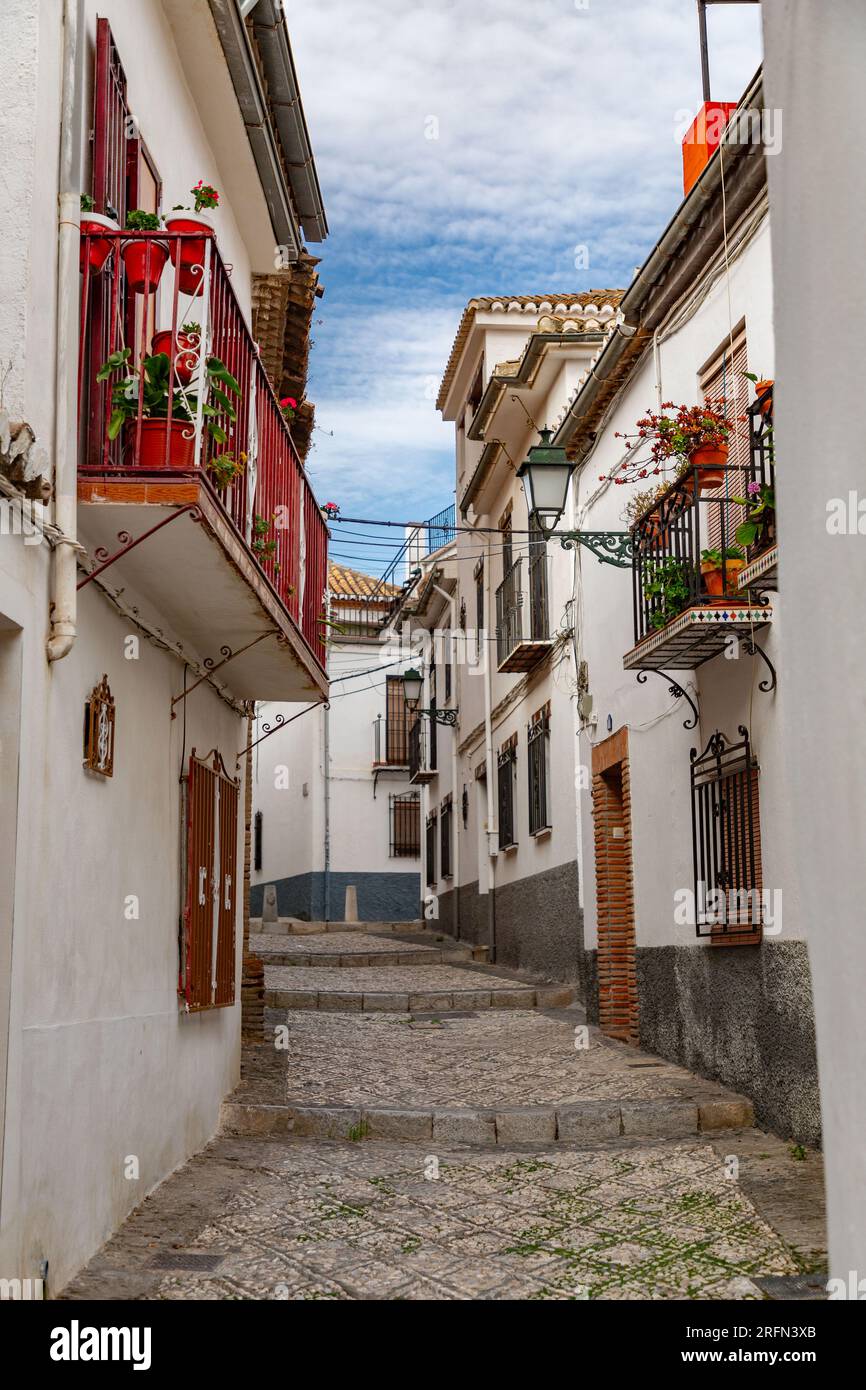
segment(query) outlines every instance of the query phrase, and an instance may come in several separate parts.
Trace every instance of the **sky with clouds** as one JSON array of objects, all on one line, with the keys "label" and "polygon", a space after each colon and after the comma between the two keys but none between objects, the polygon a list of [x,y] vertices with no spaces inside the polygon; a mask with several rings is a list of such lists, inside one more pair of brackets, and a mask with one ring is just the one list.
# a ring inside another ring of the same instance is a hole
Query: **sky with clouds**
[{"label": "sky with clouds", "polygon": [[[462,310],[474,294],[564,293],[627,285],[682,198],[680,138],[701,99],[697,16],[695,0],[284,0],[330,230],[319,269],[326,293],[316,308],[309,394],[316,403],[318,428],[308,466],[318,497],[338,502],[346,515],[402,520],[427,518],[453,500],[453,430],[435,411],[435,396]],[[760,63],[760,5],[722,5],[708,10],[713,97],[739,98]],[[361,548],[342,543],[343,559],[355,564]],[[587,248],[589,268],[575,269],[578,247]]]}]

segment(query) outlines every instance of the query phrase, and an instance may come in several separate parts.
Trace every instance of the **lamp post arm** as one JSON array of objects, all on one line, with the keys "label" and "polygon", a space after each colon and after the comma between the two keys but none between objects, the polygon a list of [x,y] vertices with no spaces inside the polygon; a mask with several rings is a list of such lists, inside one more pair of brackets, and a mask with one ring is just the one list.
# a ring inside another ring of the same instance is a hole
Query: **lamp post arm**
[{"label": "lamp post arm", "polygon": [[600,563],[606,563],[619,568],[631,568],[633,559],[633,538],[631,532],[578,530],[554,533],[565,550],[572,550],[577,545],[582,545],[593,553]]}]

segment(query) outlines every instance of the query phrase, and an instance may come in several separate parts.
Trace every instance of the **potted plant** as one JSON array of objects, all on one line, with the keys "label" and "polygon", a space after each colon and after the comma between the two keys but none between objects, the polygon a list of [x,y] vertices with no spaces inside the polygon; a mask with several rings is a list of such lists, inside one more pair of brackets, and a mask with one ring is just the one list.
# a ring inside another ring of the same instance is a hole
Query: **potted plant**
[{"label": "potted plant", "polygon": [[174,233],[199,233],[199,236],[189,236],[180,241],[173,241],[171,245],[171,260],[177,271],[179,287],[182,293],[194,296],[201,292],[204,280],[205,245],[208,236],[213,236],[213,222],[204,210],[218,207],[220,195],[214,187],[200,181],[190,190],[195,203],[191,209],[183,205],[175,205],[172,214],[166,218],[167,230]]},{"label": "potted plant", "polygon": [[737,578],[746,561],[743,551],[737,546],[728,546],[724,550],[714,549],[704,549],[701,553],[701,573],[704,586],[708,595],[721,596],[728,592],[736,592]]},{"label": "potted plant", "polygon": [[151,351],[155,355],[164,353],[172,359],[176,376],[180,382],[186,385],[192,380],[198,365],[198,352],[201,342],[201,331],[198,322],[190,321],[184,323],[176,335],[173,349],[171,329],[161,330],[152,335]]},{"label": "potted plant", "polygon": [[[138,427],[139,399],[141,394],[141,444],[134,466],[149,470],[171,469],[185,471],[193,468],[195,451],[195,423],[199,409],[198,395],[171,386],[171,367],[168,354],[162,353],[145,358],[140,373],[129,371],[130,348],[123,348],[109,357],[97,373],[97,381],[106,381],[122,370],[127,374],[113,386],[108,438],[113,441],[126,428],[129,446],[135,440]],[[219,419],[220,415],[232,421],[236,418],[235,406],[227,393],[240,395],[240,387],[219,359],[211,356],[206,363],[206,380],[209,399],[202,402],[201,411],[207,431],[217,443],[226,444],[228,436]],[[169,402],[172,416],[170,428],[168,424]]]},{"label": "potted plant", "polygon": [[749,372],[742,372],[743,376],[754,384],[757,398],[760,402],[760,412],[766,416],[772,412],[772,396],[767,396],[766,400],[761,400],[762,396],[774,386],[774,379],[760,377],[756,374]]},{"label": "potted plant", "polygon": [[284,419],[289,424],[294,420],[296,413],[298,404],[296,399],[288,396],[279,400],[279,406]]},{"label": "potted plant", "polygon": [[691,597],[689,566],[685,561],[671,556],[647,565],[643,588],[644,597],[649,600],[653,608],[650,618],[650,625],[657,630],[663,628],[687,606]]},{"label": "potted plant", "polygon": [[[136,293],[150,294],[156,291],[168,257],[166,243],[148,238],[140,240],[134,239],[124,242],[122,253],[129,287]],[[158,214],[136,209],[127,212],[126,230],[145,232],[158,231],[160,227],[160,218]]]},{"label": "potted plant", "polygon": [[[95,212],[95,200],[90,194],[82,194],[80,198],[80,230],[83,235],[89,236],[87,255],[91,273],[99,273],[103,268],[113,245],[113,239],[97,235],[102,230],[120,231],[119,225],[115,218]],[[80,250],[80,269],[83,274],[85,266],[85,247],[83,243]]]},{"label": "potted plant", "polygon": [[652,488],[640,490],[632,494],[621,514],[621,519],[628,525],[630,530],[635,531],[640,523],[643,538],[654,541],[662,532],[662,523],[660,514],[652,509],[654,505],[667,490],[669,484],[664,481]]},{"label": "potted plant", "polygon": [[225,453],[211,457],[206,466],[208,470],[213,476],[217,487],[221,489],[230,485],[239,477],[243,475],[247,458],[247,454],[242,452],[236,456],[230,453]]},{"label": "potted plant", "polygon": [[734,502],[748,507],[746,518],[736,529],[735,538],[739,545],[756,550],[757,554],[768,548],[775,542],[775,491],[773,486],[750,481],[747,486],[747,496],[743,498],[732,498]]},{"label": "potted plant", "polygon": [[257,514],[254,517],[251,548],[261,562],[265,560],[271,559],[275,556],[277,548],[277,540],[273,537],[267,537],[271,521]]},{"label": "potted plant", "polygon": [[722,486],[728,455],[728,442],[732,427],[723,401],[707,400],[702,405],[690,406],[664,402],[659,412],[649,412],[637,422],[637,432],[631,435],[617,433],[616,437],[649,444],[652,469],[638,467],[633,461],[626,475],[621,475],[622,481],[645,477],[649,471],[657,475],[674,462],[686,486],[689,473],[696,469],[700,492]]}]

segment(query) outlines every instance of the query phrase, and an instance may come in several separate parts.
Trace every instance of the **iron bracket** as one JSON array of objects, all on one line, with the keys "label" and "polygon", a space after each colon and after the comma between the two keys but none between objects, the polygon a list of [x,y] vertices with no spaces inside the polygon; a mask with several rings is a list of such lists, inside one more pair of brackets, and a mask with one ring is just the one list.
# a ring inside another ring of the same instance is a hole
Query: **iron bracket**
[{"label": "iron bracket", "polygon": [[642,684],[646,683],[647,677],[650,673],[656,674],[668,681],[670,694],[675,698],[684,698],[692,709],[693,717],[683,721],[683,727],[688,730],[696,729],[699,722],[699,708],[686,689],[677,682],[675,678],[663,671],[652,668],[640,670],[636,673],[637,682]]},{"label": "iron bracket", "polygon": [[202,513],[197,504],[191,503],[178,509],[137,538],[133,539],[127,531],[121,531],[116,536],[122,547],[111,555],[103,546],[94,550],[94,558],[100,562],[96,568],[88,573],[77,586],[77,591],[79,591],[123,556],[182,515],[189,513],[195,522],[202,521]]},{"label": "iron bracket", "polygon": [[563,549],[572,550],[577,545],[585,546],[601,563],[606,563],[619,568],[631,568],[633,561],[633,538],[630,532],[602,531],[571,531],[553,534],[559,539]]},{"label": "iron bracket", "polygon": [[770,672],[769,676],[760,681],[758,687],[761,692],[769,693],[777,689],[777,675],[774,665],[763,649],[751,638],[742,638],[743,648],[748,655],[761,657]]}]

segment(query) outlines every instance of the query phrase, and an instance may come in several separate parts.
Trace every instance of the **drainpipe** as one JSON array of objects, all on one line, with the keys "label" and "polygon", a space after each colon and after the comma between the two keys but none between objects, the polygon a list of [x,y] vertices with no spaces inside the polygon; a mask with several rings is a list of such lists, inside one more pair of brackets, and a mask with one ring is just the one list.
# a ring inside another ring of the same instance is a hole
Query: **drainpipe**
[{"label": "drainpipe", "polygon": [[79,226],[82,177],[82,113],[83,83],[80,78],[84,47],[84,0],[63,0],[63,68],[62,81],[56,317],[54,468],[54,521],[61,534],[53,548],[51,586],[51,631],[47,644],[48,662],[60,660],[70,652],[76,636],[77,607],[76,578],[78,402],[77,397],[77,366],[79,346]]},{"label": "drainpipe", "polygon": [[[460,940],[459,919],[459,853],[461,804],[457,798],[459,763],[457,728],[452,730],[451,746],[452,786],[452,815],[454,819],[455,831],[452,842],[453,861],[452,868],[454,888],[454,938]],[[449,610],[449,641],[451,668],[453,685],[452,692],[452,699],[459,710],[459,698],[455,699],[457,695],[457,674],[458,670],[456,628],[456,595],[451,595],[437,584],[433,587],[447,601]]]},{"label": "drainpipe", "polygon": [[[326,702],[323,712],[323,789],[324,841],[324,921],[330,922],[331,838],[330,833],[330,732],[329,709]],[[331,595],[329,589],[325,596],[326,618],[326,633],[330,634],[331,608]]]},{"label": "drainpipe", "polygon": [[490,961],[495,963],[496,955],[495,876],[496,857],[498,850],[498,807],[492,724],[492,657],[491,643],[488,639],[491,632],[490,620],[492,609],[492,556],[491,539],[489,533],[485,538],[486,549],[484,575],[485,619],[484,639],[485,663],[485,748],[487,800],[488,890],[488,926]]}]

